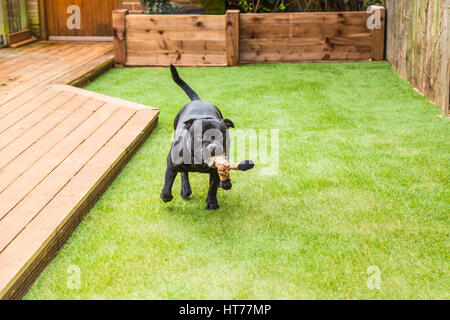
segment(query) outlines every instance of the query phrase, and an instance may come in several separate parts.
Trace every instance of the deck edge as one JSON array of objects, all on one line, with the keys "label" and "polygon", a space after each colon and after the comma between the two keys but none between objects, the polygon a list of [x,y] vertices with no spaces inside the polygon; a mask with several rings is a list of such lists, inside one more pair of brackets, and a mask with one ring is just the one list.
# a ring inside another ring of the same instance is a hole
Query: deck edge
[{"label": "deck edge", "polygon": [[102,101],[106,103],[110,103],[114,105],[121,106],[137,110],[159,110],[159,109],[149,106],[114,97],[106,95],[80,88],[75,87],[70,85],[62,84],[48,84],[47,88],[58,91],[58,92],[63,91],[73,93],[79,95],[81,95],[92,98]]},{"label": "deck edge", "polygon": [[22,298],[37,279],[41,273],[54,258],[60,249],[67,241],[80,222],[110,185],[132,157],[149,136],[156,126],[158,121],[158,112],[124,152],[123,156],[107,171],[101,181],[89,192],[85,198],[81,200],[74,211],[68,214],[70,216],[55,235],[46,241],[39,249],[34,257],[22,268],[5,288],[0,293],[0,300],[18,300]]},{"label": "deck edge", "polygon": [[[131,143],[107,170],[92,188],[67,215],[65,220],[58,227],[56,233],[50,235],[47,239],[19,271],[14,276],[4,288],[0,288],[0,300],[17,300],[22,298],[47,266],[54,258],[81,221],[141,146],[150,135],[158,123],[159,109],[87,90],[78,87],[85,85],[113,67],[114,61],[109,56],[111,52],[107,51],[96,58],[90,59],[76,67],[72,68],[43,87],[60,92],[68,92],[96,99],[119,106],[133,109],[138,112],[153,111],[154,116],[134,139]],[[39,41],[44,43],[55,44],[55,41]],[[81,73],[76,69],[85,68]]]}]

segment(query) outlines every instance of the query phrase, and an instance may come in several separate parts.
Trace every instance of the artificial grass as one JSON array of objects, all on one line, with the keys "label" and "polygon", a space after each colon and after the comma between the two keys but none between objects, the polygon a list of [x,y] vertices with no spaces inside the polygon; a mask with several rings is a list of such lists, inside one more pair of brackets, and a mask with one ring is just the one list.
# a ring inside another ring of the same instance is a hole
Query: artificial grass
[{"label": "artificial grass", "polygon": [[[225,117],[232,119],[238,129],[280,129],[280,169],[277,175],[261,175],[261,168],[246,172],[232,173],[233,189],[228,191],[219,190],[219,211],[204,210],[208,175],[190,174],[193,197],[186,201],[179,196],[180,176],[175,180],[173,201],[165,205],[160,199],[167,154],[171,143],[173,118],[188,98],[171,80],[169,70],[162,68],[131,68],[113,69],[89,85],[87,89],[157,107],[161,110],[158,127],[82,222],[68,242],[26,295],[25,299],[110,299],[114,298],[175,299],[388,299],[449,298],[449,162],[450,158],[449,121],[438,109],[419,94],[386,63],[342,63],[253,65],[225,68],[179,68],[180,75],[204,98],[220,107]],[[370,290],[366,284],[369,265],[380,268],[381,290]],[[80,267],[81,289],[70,289],[67,285],[71,264]]]}]

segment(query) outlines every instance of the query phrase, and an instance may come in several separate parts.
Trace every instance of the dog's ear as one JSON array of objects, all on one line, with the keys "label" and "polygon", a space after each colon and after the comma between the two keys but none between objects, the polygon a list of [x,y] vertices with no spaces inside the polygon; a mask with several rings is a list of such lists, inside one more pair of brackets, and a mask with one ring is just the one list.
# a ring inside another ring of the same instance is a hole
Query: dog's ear
[{"label": "dog's ear", "polygon": [[226,118],[222,120],[227,127],[229,128],[231,128],[229,127],[234,128],[234,124],[230,119],[226,119]]},{"label": "dog's ear", "polygon": [[193,118],[191,119],[190,119],[184,122],[185,125],[187,129],[189,129],[193,123],[193,122],[197,119]]}]

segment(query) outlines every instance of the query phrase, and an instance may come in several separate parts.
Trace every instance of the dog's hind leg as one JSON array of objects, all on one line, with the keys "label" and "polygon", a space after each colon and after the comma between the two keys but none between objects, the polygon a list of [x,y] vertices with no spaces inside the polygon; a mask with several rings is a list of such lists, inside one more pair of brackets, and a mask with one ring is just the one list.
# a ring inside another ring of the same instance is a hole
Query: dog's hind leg
[{"label": "dog's hind leg", "polygon": [[161,199],[165,202],[170,202],[173,198],[172,191],[172,187],[177,174],[177,171],[176,171],[172,169],[168,166],[166,169],[165,176],[165,181],[164,186],[160,195]]},{"label": "dog's hind leg", "polygon": [[190,184],[189,179],[188,172],[182,172],[181,175],[181,197],[185,199],[189,197],[192,193],[191,185]]},{"label": "dog's hind leg", "polygon": [[214,210],[219,208],[218,202],[217,199],[217,192],[219,185],[220,180],[217,171],[210,173],[209,182],[210,182],[208,194],[206,201],[206,209],[210,210]]}]

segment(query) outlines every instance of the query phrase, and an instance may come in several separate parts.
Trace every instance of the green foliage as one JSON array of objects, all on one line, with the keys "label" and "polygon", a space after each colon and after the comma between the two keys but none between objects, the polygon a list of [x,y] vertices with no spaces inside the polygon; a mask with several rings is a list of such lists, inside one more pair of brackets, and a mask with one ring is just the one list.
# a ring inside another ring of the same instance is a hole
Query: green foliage
[{"label": "green foliage", "polygon": [[284,0],[268,0],[261,2],[262,1],[246,0],[239,0],[239,5],[243,12],[249,13],[262,12],[281,12],[285,11],[286,7],[284,3]]},{"label": "green foliage", "polygon": [[357,11],[366,10],[369,5],[382,5],[383,1],[381,0],[227,0],[229,8],[239,8],[244,12],[251,13],[274,12],[310,12],[333,11]]},{"label": "green foliage", "polygon": [[[180,107],[189,101],[186,95],[172,80],[168,68],[120,68],[109,71],[90,84],[87,89],[156,107],[161,110],[158,126],[81,223],[67,243],[27,294],[28,299],[448,299],[450,284],[449,270],[450,154],[450,123],[439,110],[418,93],[385,62],[377,63],[326,63],[247,65],[236,67],[179,68],[180,74],[203,98],[219,106],[224,115],[234,121],[237,129],[280,129],[280,167],[277,175],[261,175],[259,164],[249,172],[232,172],[233,188],[229,191],[219,190],[219,211],[211,212],[204,209],[209,177],[201,174],[190,174],[193,196],[188,200],[180,199],[180,177],[175,180],[173,202],[163,204],[159,196],[163,184],[167,153],[173,140],[173,120]],[[369,266],[378,266],[381,271],[381,290],[370,290],[367,286]],[[81,290],[67,288],[70,265],[78,265],[81,271]]]},{"label": "green foliage", "polygon": [[176,4],[172,4],[167,0],[141,0],[141,4],[143,5],[147,8],[145,11],[146,14],[175,14],[180,12],[181,11],[181,7],[177,6]]}]

